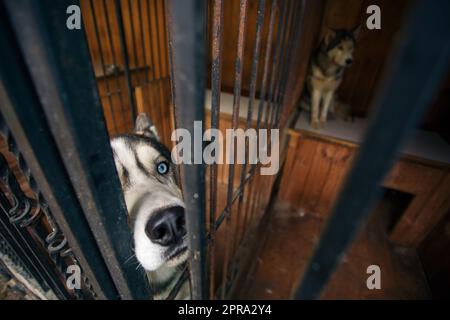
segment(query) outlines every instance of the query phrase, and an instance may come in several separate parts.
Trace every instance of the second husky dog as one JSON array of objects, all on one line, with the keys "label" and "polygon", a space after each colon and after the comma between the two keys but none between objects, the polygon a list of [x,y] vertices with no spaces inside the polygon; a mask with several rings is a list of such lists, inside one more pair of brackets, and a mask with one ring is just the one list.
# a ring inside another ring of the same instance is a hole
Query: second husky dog
[{"label": "second husky dog", "polygon": [[[137,259],[147,273],[153,293],[155,299],[164,299],[169,294],[185,267],[188,254],[186,235],[184,204],[181,191],[176,182],[175,169],[171,159],[170,151],[160,143],[157,133],[150,119],[144,114],[137,116],[135,133],[117,136],[111,140],[114,158],[129,216],[129,221],[133,233],[135,252]],[[187,280],[176,298],[181,299],[189,299],[189,288]]]},{"label": "second husky dog", "polygon": [[311,124],[313,128],[323,127],[327,120],[328,112],[333,109],[334,95],[342,80],[344,70],[353,63],[353,53],[356,40],[361,28],[359,26],[351,30],[329,30],[313,57],[308,72],[306,80],[306,87],[302,96],[301,109],[311,109]]}]

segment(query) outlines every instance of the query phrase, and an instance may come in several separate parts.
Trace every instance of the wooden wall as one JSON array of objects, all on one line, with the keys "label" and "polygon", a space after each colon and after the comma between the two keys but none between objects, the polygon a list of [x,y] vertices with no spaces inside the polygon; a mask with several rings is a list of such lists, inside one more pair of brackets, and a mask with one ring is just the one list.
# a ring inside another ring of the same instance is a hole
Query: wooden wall
[{"label": "wooden wall", "polygon": [[[349,143],[330,140],[316,136],[311,136],[306,133],[291,131],[291,137],[280,187],[279,197],[297,207],[319,215],[326,216],[330,213],[357,151],[357,146]],[[383,182],[384,187],[413,195],[412,199],[404,212],[397,220],[390,235],[390,239],[403,246],[418,247],[433,229],[443,218],[445,214],[450,208],[450,170],[449,166],[430,164],[420,160],[407,157],[402,157],[394,166]]]},{"label": "wooden wall", "polygon": [[[313,47],[305,47],[309,55],[318,44],[328,28],[338,28],[349,29],[359,25],[364,26],[356,47],[355,58],[355,64],[346,72],[343,83],[339,91],[339,95],[344,102],[348,103],[354,108],[354,112],[359,115],[366,115],[372,97],[379,80],[396,33],[402,22],[402,18],[408,5],[408,0],[400,0],[396,1],[382,0],[371,1],[367,0],[308,0],[305,6],[307,11],[303,19],[310,21],[305,26],[309,29],[304,35],[308,37],[304,41],[309,42],[309,37],[313,38]],[[234,81],[234,70],[237,36],[237,29],[239,14],[239,0],[229,0],[224,2],[224,44],[222,79],[222,90],[232,92]],[[244,53],[243,76],[243,93],[248,92],[256,20],[257,0],[249,1],[248,18]],[[367,15],[365,11],[370,4],[376,4],[380,6],[382,13],[382,29],[373,31],[364,28]],[[266,1],[265,27],[262,34],[264,40],[267,35],[268,15],[270,7],[270,1]],[[263,40],[261,50],[263,56],[267,45]],[[308,64],[308,59],[305,59],[300,70],[305,68]],[[258,70],[262,70],[261,62]],[[211,26],[211,14],[209,23]],[[261,79],[261,71],[258,78]]]},{"label": "wooden wall", "polygon": [[[357,41],[354,54],[354,63],[345,73],[341,87],[339,88],[338,95],[342,101],[350,105],[353,111],[356,115],[365,116],[368,111],[375,92],[378,86],[397,32],[402,24],[402,20],[410,3],[406,0],[391,1],[387,0],[379,0],[375,1],[363,0],[326,0],[325,5],[320,33],[322,38],[328,28],[345,29],[350,29],[358,25],[362,25],[362,29]],[[368,16],[365,9],[372,4],[380,6],[381,12],[381,30],[368,30],[366,26],[366,20]]]},{"label": "wooden wall", "polygon": [[[170,93],[168,53],[164,9],[164,0],[120,0],[125,37],[126,49],[131,73],[132,95],[136,102],[136,94],[135,89],[139,87],[150,88],[149,91],[160,91],[159,99],[147,100],[150,95],[141,96],[141,106],[145,109],[159,109],[162,113],[170,103]],[[109,132],[113,135],[131,131],[135,120],[131,118],[131,108],[124,73],[124,57],[119,36],[119,26],[116,14],[114,0],[99,1],[95,0],[81,0],[81,6],[86,37],[91,55],[91,59],[98,86],[99,91]],[[154,118],[153,122],[158,123],[166,120],[164,118]]]},{"label": "wooden wall", "polygon": [[[309,63],[309,57],[328,28],[351,28],[359,24],[364,25],[356,47],[354,65],[346,71],[343,82],[338,93],[341,100],[351,106],[354,113],[359,116],[366,116],[375,92],[381,80],[386,61],[410,2],[406,0],[391,1],[387,0],[306,0],[303,29],[307,29],[302,38],[302,49],[305,53],[301,63],[292,71],[299,75],[299,86],[303,87],[302,77]],[[98,86],[104,109],[108,129],[112,135],[132,130],[133,125],[123,69],[123,56],[121,49],[114,0],[99,1],[82,0],[81,4],[84,24]],[[164,11],[164,0],[121,0],[122,13],[133,88],[141,86],[150,86],[161,79],[165,94],[170,92],[169,81],[163,80],[169,78],[168,50]],[[239,0],[226,0],[224,4],[223,60],[222,77],[222,91],[232,92],[234,83],[234,69],[236,50],[239,9]],[[438,132],[450,142],[450,131],[444,121],[449,116],[447,107],[450,82],[447,81],[423,122],[423,128]],[[252,54],[256,30],[257,0],[250,0],[245,35],[242,93],[248,95]],[[382,30],[368,30],[364,27],[367,16],[365,10],[369,4],[379,5],[382,13]],[[266,1],[264,26],[262,31],[261,58],[265,55],[267,44],[268,24],[271,1]],[[152,102],[146,100],[147,108],[158,108],[164,111],[171,96],[162,97]],[[207,30],[211,30],[212,18],[212,0],[208,0],[208,21]],[[208,66],[210,67],[211,34],[208,32]],[[263,59],[260,59],[258,78],[258,85],[262,77]],[[210,86],[210,72],[207,71],[207,85]],[[117,77],[114,77],[113,66],[117,66]],[[98,41],[94,26],[94,15],[98,33]],[[158,122],[166,119],[153,119]],[[276,37],[271,41],[275,43]]]},{"label": "wooden wall", "polygon": [[[224,24],[223,41],[222,68],[222,91],[233,93],[235,71],[235,63],[237,48],[237,42],[240,0],[224,0],[223,19]],[[253,54],[256,31],[256,23],[258,0],[250,0],[248,3],[246,28],[245,32],[244,53],[242,67],[242,91],[244,95],[248,95]],[[264,57],[266,52],[269,21],[270,17],[271,1],[266,1],[265,6],[265,14],[261,36],[260,58],[258,68],[258,89],[262,78],[264,65]],[[208,71],[211,67],[211,40],[212,16],[213,0],[208,0],[208,57]],[[274,26],[272,42],[272,49],[276,41],[277,20],[276,18]],[[208,78],[207,85],[210,86],[210,71],[207,75]]]},{"label": "wooden wall", "polygon": [[[390,53],[396,40],[397,33],[401,27],[412,2],[407,0],[398,0],[394,1],[386,0],[323,0],[312,2],[322,4],[322,18],[319,26],[310,28],[311,32],[316,34],[313,47],[317,47],[320,40],[325,35],[327,28],[350,29],[358,25],[362,25],[362,31],[358,38],[354,55],[354,63],[345,73],[343,81],[338,91],[338,97],[345,103],[350,105],[355,115],[364,117],[369,115],[371,103],[384,75]],[[422,128],[427,130],[436,131],[450,143],[450,129],[446,124],[450,116],[448,105],[450,97],[450,69],[448,80],[443,85],[430,108],[428,114],[422,119]],[[370,5],[378,5],[381,10],[381,30],[368,30],[365,26],[368,15],[365,9]]]}]

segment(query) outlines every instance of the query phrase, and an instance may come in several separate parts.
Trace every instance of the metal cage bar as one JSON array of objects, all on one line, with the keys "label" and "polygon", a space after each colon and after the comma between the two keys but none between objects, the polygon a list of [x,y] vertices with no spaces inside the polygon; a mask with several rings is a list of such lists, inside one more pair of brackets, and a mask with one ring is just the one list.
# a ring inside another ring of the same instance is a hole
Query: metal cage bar
[{"label": "metal cage bar", "polygon": [[450,38],[448,32],[450,25],[448,14],[450,10],[450,3],[445,1],[421,1],[414,4],[404,28],[398,39],[397,47],[388,66],[389,72],[382,83],[381,91],[374,101],[372,120],[367,130],[361,147],[331,216],[310,261],[300,286],[296,291],[294,297],[298,299],[313,299],[318,298],[338,264],[343,254],[367,219],[371,209],[379,193],[379,184],[391,166],[400,148],[409,134],[433,99],[448,69],[450,62]]},{"label": "metal cage bar", "polygon": [[[232,125],[232,129],[236,130],[238,128],[239,120],[240,102],[243,70],[242,66],[244,62],[243,60],[244,52],[246,29],[248,1],[246,0],[240,0],[239,20],[237,42],[237,49],[235,63],[235,71],[233,97]],[[235,160],[236,158],[236,143],[232,143],[233,148],[231,151],[231,162],[228,166],[229,170],[227,190],[227,203],[225,211],[226,213],[226,223],[225,254],[224,268],[222,276],[222,285],[221,296],[223,300],[225,297],[227,285],[229,260],[231,240],[230,236],[232,204],[234,203],[233,195],[234,187]]]},{"label": "metal cage bar", "polygon": [[[223,34],[223,0],[214,0],[213,9],[213,15],[211,56],[212,60],[211,69],[211,88],[212,92],[211,109],[211,129],[219,129],[220,113],[221,74],[222,62]],[[210,167],[210,191],[209,234],[210,244],[208,260],[209,274],[209,297],[214,298],[215,276],[215,252],[214,248],[215,242],[215,216],[217,208],[217,164],[213,163]]]},{"label": "metal cage bar", "polygon": [[[175,111],[177,128],[184,128],[192,134],[196,131],[194,121],[201,121],[200,134],[203,134],[205,74],[205,60],[204,31],[205,3],[201,0],[168,0],[166,4],[166,11],[169,35],[169,50],[171,55],[172,79],[172,93]],[[191,253],[190,268],[193,299],[206,299],[207,290],[205,260],[205,250],[206,246],[205,235],[205,169],[203,164],[196,164],[194,159],[202,159],[203,148],[193,145],[191,164],[181,164],[181,178],[183,195],[186,206],[186,220],[188,235],[188,242]]]},{"label": "metal cage bar", "polygon": [[[245,127],[245,130],[249,129],[252,125],[253,107],[256,91],[258,68],[260,56],[260,52],[261,36],[265,13],[265,0],[259,0],[258,4],[256,24],[256,31],[253,51],[249,91],[249,97],[247,115]],[[237,218],[236,225],[233,231],[234,235],[232,238],[232,243],[231,247],[234,253],[239,245],[237,234],[238,233],[241,219],[241,215],[245,192],[245,188],[240,192],[237,209]],[[246,138],[245,145],[245,162],[241,170],[240,182],[240,186],[244,185],[245,178],[247,174],[247,162],[249,161],[248,146],[248,141]],[[236,259],[232,259],[235,261],[231,261],[231,273],[234,269]]]},{"label": "metal cage bar", "polygon": [[[25,196],[20,187],[18,182],[10,169],[6,160],[3,155],[0,155],[0,171],[2,192],[0,195],[0,236],[5,239],[20,258],[26,268],[43,287],[51,288],[57,297],[61,299],[70,299],[71,297],[64,284],[60,281],[55,264],[52,264],[39,247],[29,232],[25,228],[38,219],[41,213],[39,208],[33,208],[32,200]],[[13,201],[6,196],[3,192],[7,192]],[[45,233],[43,237],[48,236]]]},{"label": "metal cage bar", "polygon": [[111,283],[111,278],[94,239],[86,222],[76,196],[73,191],[48,127],[45,122],[42,110],[18,48],[3,4],[0,4],[0,17],[1,29],[0,43],[2,48],[0,52],[0,106],[2,115],[9,128],[1,128],[3,132],[7,131],[14,136],[17,143],[17,148],[23,152],[23,158],[45,197],[56,221],[62,230],[74,252],[91,282],[99,298],[114,298],[118,296],[117,291]]},{"label": "metal cage bar", "polygon": [[[82,230],[88,226],[80,226],[79,232],[84,231],[94,237],[120,296],[124,299],[138,298],[145,299],[151,296],[147,283],[143,279],[143,274],[125,261],[134,254],[131,249],[131,235],[127,223],[127,214],[118,178],[116,172],[99,99],[95,90],[95,83],[83,31],[68,32],[65,28],[66,9],[74,1],[40,1],[21,0],[7,2],[6,6],[21,51],[33,82],[49,128],[59,153],[67,174],[63,178],[71,182],[71,193],[77,200],[83,211],[85,219],[91,229]],[[36,145],[33,151],[37,153],[42,152]],[[78,223],[71,223],[69,227],[73,228]],[[65,209],[63,215],[68,216],[69,212]],[[41,115],[35,118],[43,120]],[[48,139],[40,142],[45,144]]]},{"label": "metal cage bar", "polygon": [[[293,37],[299,24],[295,22],[299,15],[294,9],[300,6],[293,1],[283,1],[273,0],[269,6],[270,14],[269,20],[265,21],[266,1],[260,0],[257,5],[256,15],[255,38],[251,55],[251,69],[249,87],[249,100],[245,123],[246,130],[253,127],[254,100],[256,95],[258,69],[261,55],[262,29],[267,26],[268,30],[261,82],[259,94],[261,100],[258,105],[256,129],[263,128],[267,129],[274,128],[274,119],[279,119],[279,112],[284,110],[279,106],[287,78],[287,73],[282,74],[290,60],[291,54],[287,51],[292,47]],[[212,299],[218,294],[223,298],[228,297],[236,286],[233,282],[237,279],[239,273],[242,260],[237,256],[244,247],[248,247],[252,232],[257,224],[256,218],[262,218],[259,214],[253,217],[253,213],[261,209],[260,202],[263,198],[263,191],[256,185],[265,180],[257,174],[257,169],[261,166],[253,164],[248,166],[248,156],[246,151],[245,162],[242,166],[238,184],[234,182],[235,164],[227,164],[229,171],[225,208],[219,212],[216,219],[216,200],[217,194],[215,165],[211,164],[210,189],[210,211],[209,250],[210,256],[215,257],[214,234],[222,225],[226,225],[225,236],[225,259],[221,282],[216,289],[211,275],[210,294]],[[212,91],[211,122],[211,128],[217,128],[220,111],[220,68],[221,40],[223,24],[222,11],[222,3],[216,1],[213,6],[212,17],[211,87]],[[232,129],[237,129],[239,124],[239,115],[242,80],[242,76],[248,5],[248,1],[240,1],[240,8],[236,41],[237,49],[235,56],[235,73],[233,95]],[[237,235],[240,227],[242,231],[242,236]],[[262,124],[264,110],[266,122]],[[237,212],[232,208],[237,203]],[[274,65],[268,66],[272,59]],[[218,291],[213,292],[213,288]]]}]

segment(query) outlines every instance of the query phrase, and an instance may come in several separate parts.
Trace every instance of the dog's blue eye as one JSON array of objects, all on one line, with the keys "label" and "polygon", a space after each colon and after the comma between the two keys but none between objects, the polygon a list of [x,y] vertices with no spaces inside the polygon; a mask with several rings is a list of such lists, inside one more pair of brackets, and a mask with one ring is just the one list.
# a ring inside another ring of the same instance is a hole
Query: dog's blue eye
[{"label": "dog's blue eye", "polygon": [[157,166],[157,170],[159,174],[163,175],[167,173],[169,169],[169,165],[165,162],[160,162]]}]

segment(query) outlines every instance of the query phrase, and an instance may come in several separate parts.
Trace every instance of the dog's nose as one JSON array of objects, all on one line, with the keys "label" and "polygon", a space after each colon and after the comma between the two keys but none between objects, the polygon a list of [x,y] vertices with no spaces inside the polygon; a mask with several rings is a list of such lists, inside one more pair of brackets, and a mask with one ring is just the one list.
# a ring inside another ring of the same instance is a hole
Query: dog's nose
[{"label": "dog's nose", "polygon": [[146,225],[146,233],[150,240],[154,243],[159,244],[163,246],[169,246],[177,243],[186,234],[185,217],[183,208],[179,206],[168,208],[160,211],[154,214],[149,220]]},{"label": "dog's nose", "polygon": [[346,60],[346,65],[350,66],[353,62],[353,59],[349,58],[347,59]]}]

